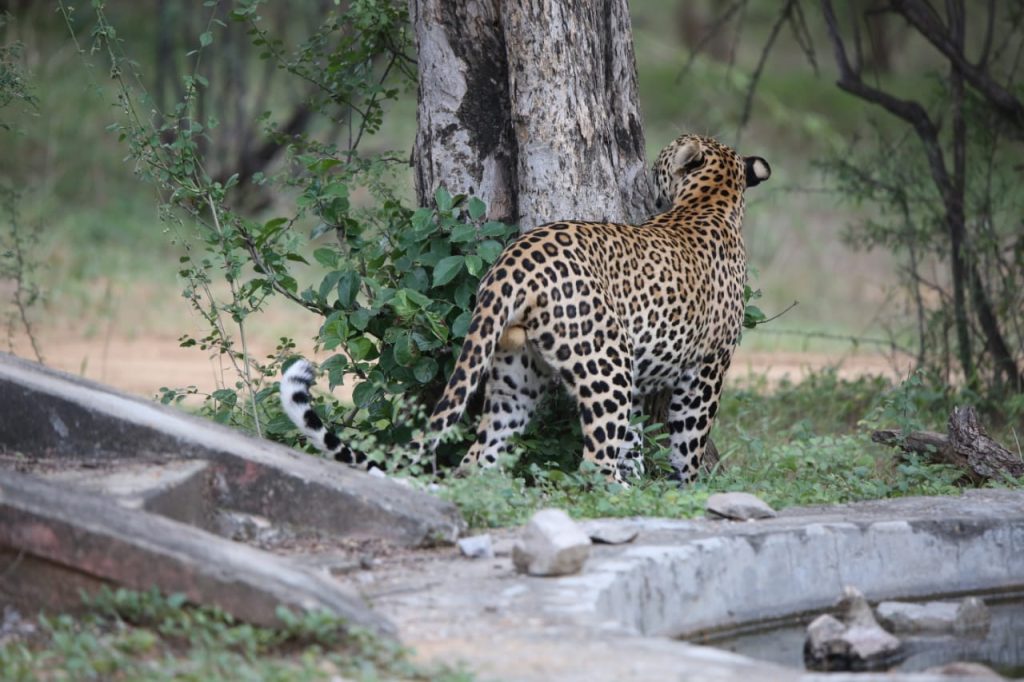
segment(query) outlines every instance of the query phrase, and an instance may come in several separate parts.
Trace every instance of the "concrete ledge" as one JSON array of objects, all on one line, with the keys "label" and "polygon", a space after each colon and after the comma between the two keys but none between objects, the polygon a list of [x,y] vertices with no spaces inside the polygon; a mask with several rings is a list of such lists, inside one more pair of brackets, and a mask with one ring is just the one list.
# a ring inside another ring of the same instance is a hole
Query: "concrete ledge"
[{"label": "concrete ledge", "polygon": [[79,589],[89,591],[107,583],[142,590],[156,587],[165,593],[184,593],[191,602],[216,605],[246,622],[269,625],[277,622],[276,610],[279,605],[297,611],[326,610],[342,617],[349,623],[392,637],[396,629],[387,619],[371,611],[358,596],[327,576],[310,573],[283,559],[141,510],[127,513],[118,503],[23,474],[0,471],[0,592],[6,600],[35,612],[44,607],[56,611],[73,610],[80,605]]},{"label": "concrete ledge", "polygon": [[925,597],[934,595],[1024,587],[1024,494],[995,490],[974,492],[959,498],[927,498],[831,508],[816,517],[784,518],[754,523],[694,522],[664,536],[678,536],[678,542],[632,547],[610,560],[591,562],[586,575],[564,581],[571,610],[587,621],[613,621],[638,634],[674,637],[830,607],[846,585],[854,585],[872,600]]},{"label": "concrete ledge", "polygon": [[134,458],[139,461],[178,459],[204,459],[211,463],[210,473],[217,505],[299,526],[310,526],[333,534],[359,538],[377,538],[412,547],[454,541],[465,525],[454,505],[334,462],[307,456],[270,442],[254,438],[167,407],[127,396],[103,386],[0,353],[0,451],[19,452],[31,458],[64,457],[101,460]]},{"label": "concrete ledge", "polygon": [[[871,600],[899,597],[927,597],[972,590],[1006,590],[1024,588],[1024,491],[982,490],[951,498],[911,498],[817,508],[785,509],[777,519],[749,522],[648,519],[608,519],[586,523],[638,529],[638,539],[627,545],[594,547],[581,575],[558,578],[532,578],[516,574],[506,550],[491,560],[467,560],[451,548],[427,553],[418,561],[375,567],[371,581],[352,584],[397,625],[402,640],[433,661],[464,661],[475,671],[501,679],[535,682],[552,679],[596,682],[641,679],[826,681],[847,680],[944,680],[942,676],[914,674],[827,675],[786,668],[670,638],[698,631],[723,629],[760,620],[830,607],[846,583],[857,585]],[[495,531],[495,548],[511,546],[517,531]]]}]

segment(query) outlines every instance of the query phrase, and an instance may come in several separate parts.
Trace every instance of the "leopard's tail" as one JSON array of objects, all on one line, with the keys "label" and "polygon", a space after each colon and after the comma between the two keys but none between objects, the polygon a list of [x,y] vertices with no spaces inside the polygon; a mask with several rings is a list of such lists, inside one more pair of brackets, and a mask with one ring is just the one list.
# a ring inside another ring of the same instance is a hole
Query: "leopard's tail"
[{"label": "leopard's tail", "polygon": [[[315,379],[315,373],[312,365],[304,359],[298,359],[283,374],[280,384],[280,401],[286,414],[301,432],[320,450],[341,462],[356,465],[364,465],[369,462],[366,454],[350,447],[341,441],[334,429],[324,424],[312,407],[310,389]],[[370,466],[377,466],[370,461]]]},{"label": "leopard's tail", "polygon": [[488,373],[494,356],[498,349],[509,350],[520,348],[526,343],[526,329],[518,324],[525,301],[525,292],[505,282],[500,290],[496,284],[482,286],[467,333],[454,369],[443,394],[437,403],[429,420],[429,428],[434,443],[460,420],[468,403]]}]

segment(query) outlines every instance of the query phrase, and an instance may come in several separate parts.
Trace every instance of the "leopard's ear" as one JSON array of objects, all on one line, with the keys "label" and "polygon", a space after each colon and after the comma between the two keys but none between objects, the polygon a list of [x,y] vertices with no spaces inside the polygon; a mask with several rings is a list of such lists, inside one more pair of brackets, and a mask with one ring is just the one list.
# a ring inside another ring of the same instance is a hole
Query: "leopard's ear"
[{"label": "leopard's ear", "polygon": [[671,167],[674,174],[680,175],[689,170],[695,162],[699,162],[702,157],[702,153],[700,145],[696,140],[688,140],[677,148],[674,153]]},{"label": "leopard's ear", "polygon": [[744,158],[746,173],[746,188],[755,186],[771,177],[771,168],[767,161],[761,157],[755,156],[750,156]]}]

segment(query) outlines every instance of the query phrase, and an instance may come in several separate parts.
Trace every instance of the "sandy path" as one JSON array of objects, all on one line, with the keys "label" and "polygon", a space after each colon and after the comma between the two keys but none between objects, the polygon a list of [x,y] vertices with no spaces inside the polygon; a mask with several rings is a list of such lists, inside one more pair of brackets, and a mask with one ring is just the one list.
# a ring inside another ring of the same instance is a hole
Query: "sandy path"
[{"label": "sandy path", "polygon": [[[75,338],[70,335],[45,334],[40,340],[46,365],[145,397],[154,397],[163,386],[179,388],[195,385],[204,393],[221,386],[235,384],[235,375],[230,363],[211,357],[209,353],[195,348],[180,348],[177,338],[156,336],[130,338],[94,339]],[[889,357],[880,355],[859,353],[784,352],[745,351],[741,348],[737,353],[730,374],[730,382],[743,382],[762,376],[770,385],[786,377],[796,382],[812,372],[835,367],[840,376],[846,378],[868,375],[881,375],[896,379],[906,375],[906,368],[894,367]],[[31,357],[31,349],[22,341],[15,344],[14,352],[22,357]],[[255,344],[254,351],[258,357],[265,357],[274,349]],[[308,354],[311,348],[299,350]]]}]

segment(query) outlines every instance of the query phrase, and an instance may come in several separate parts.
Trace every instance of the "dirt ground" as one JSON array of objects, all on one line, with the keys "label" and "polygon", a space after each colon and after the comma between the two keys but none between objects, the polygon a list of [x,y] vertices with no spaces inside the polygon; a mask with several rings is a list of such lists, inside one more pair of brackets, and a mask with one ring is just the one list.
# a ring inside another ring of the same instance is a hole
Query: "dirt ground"
[{"label": "dirt ground", "polygon": [[[176,337],[140,336],[129,338],[76,338],[69,334],[44,333],[39,340],[45,362],[49,366],[105,384],[139,396],[154,397],[161,387],[181,388],[194,385],[204,393],[221,386],[235,384],[235,375],[231,364],[196,348],[181,348]],[[906,376],[907,368],[894,363],[892,358],[880,354],[862,353],[782,352],[747,351],[741,347],[734,360],[728,381],[739,383],[763,378],[769,386],[785,378],[798,381],[809,373],[832,367],[844,378],[880,374],[896,380]],[[32,358],[32,350],[23,339],[14,344],[14,353],[22,357]],[[257,341],[251,350],[259,357],[266,357],[274,348],[262,347]],[[300,353],[309,354],[312,348],[300,349]],[[335,392],[341,398],[342,389]]]}]

